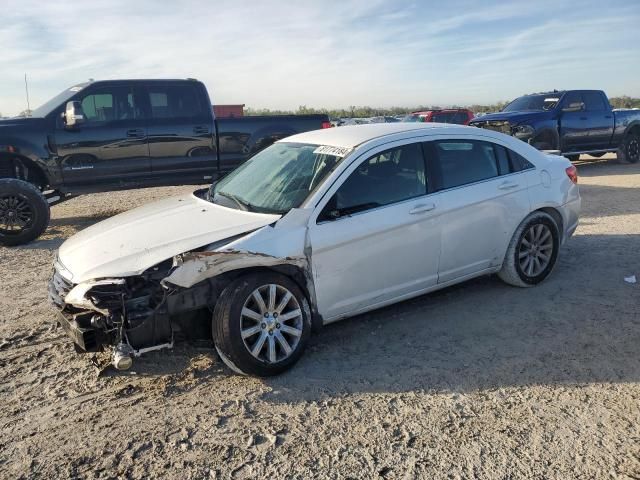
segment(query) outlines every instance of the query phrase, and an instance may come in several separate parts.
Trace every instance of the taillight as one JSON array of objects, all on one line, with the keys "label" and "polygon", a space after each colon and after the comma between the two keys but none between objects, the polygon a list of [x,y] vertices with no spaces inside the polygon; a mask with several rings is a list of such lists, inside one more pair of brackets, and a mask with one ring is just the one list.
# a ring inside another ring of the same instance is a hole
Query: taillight
[{"label": "taillight", "polygon": [[323,129],[330,128],[332,127],[332,125],[330,121],[323,121],[321,125],[322,130]]},{"label": "taillight", "polygon": [[565,169],[567,175],[571,181],[572,183],[577,184],[578,182],[578,173],[577,169],[573,164]]}]

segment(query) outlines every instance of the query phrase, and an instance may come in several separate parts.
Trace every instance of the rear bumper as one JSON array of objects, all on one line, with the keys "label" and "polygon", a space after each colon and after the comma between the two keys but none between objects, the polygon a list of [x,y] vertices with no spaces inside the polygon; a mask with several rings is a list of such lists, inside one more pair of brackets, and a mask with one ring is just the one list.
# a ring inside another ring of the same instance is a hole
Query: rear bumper
[{"label": "rear bumper", "polygon": [[105,332],[90,326],[91,318],[95,313],[85,313],[72,315],[57,311],[57,321],[67,334],[73,341],[79,352],[97,352],[102,351],[102,345],[109,343],[109,339]]},{"label": "rear bumper", "polygon": [[563,205],[564,226],[563,239],[563,243],[572,236],[575,232],[578,226],[579,222],[579,217],[581,206],[581,198],[577,197]]}]

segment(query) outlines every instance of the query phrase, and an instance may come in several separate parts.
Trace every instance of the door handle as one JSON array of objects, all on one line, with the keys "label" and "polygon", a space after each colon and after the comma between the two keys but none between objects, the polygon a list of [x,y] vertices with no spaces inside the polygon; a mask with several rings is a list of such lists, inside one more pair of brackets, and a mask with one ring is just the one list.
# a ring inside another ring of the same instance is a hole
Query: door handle
[{"label": "door handle", "polygon": [[580,120],[586,120],[589,118],[585,117],[580,117]]},{"label": "door handle", "polygon": [[513,182],[506,181],[501,184],[497,187],[501,190],[508,190],[516,188],[519,186],[518,184]]},{"label": "door handle", "polygon": [[208,127],[202,126],[197,126],[193,128],[194,134],[200,135],[209,133],[209,131]]},{"label": "door handle", "polygon": [[436,206],[433,202],[429,204],[421,204],[417,205],[408,212],[411,214],[417,214],[433,210],[437,207]]},{"label": "door handle", "polygon": [[126,134],[128,138],[139,138],[144,137],[144,130],[142,129],[131,129],[127,130]]}]

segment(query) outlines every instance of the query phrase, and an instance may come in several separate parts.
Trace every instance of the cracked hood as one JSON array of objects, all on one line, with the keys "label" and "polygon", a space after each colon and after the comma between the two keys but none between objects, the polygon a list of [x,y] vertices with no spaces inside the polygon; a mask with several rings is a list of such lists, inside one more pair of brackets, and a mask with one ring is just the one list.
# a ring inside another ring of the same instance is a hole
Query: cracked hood
[{"label": "cracked hood", "polygon": [[247,212],[216,205],[192,195],[187,195],[161,200],[120,214],[89,227],[73,236],[63,243],[59,250],[58,261],[71,276],[70,280],[75,284],[93,279],[130,276],[138,274],[157,264],[178,254],[254,230],[272,223],[279,219],[280,215]]}]

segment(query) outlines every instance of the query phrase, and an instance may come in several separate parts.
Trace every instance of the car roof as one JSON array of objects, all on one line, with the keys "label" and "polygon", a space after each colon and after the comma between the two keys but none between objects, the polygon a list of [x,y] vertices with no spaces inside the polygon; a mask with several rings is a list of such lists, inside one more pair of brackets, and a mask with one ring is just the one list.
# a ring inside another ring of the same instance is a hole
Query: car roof
[{"label": "car roof", "polygon": [[425,135],[472,133],[478,133],[478,128],[452,124],[432,123],[380,123],[376,124],[352,125],[311,131],[297,134],[278,141],[283,142],[307,143],[319,145],[327,145],[346,148],[353,148],[366,142],[384,137],[406,133],[414,133],[418,135]]}]

